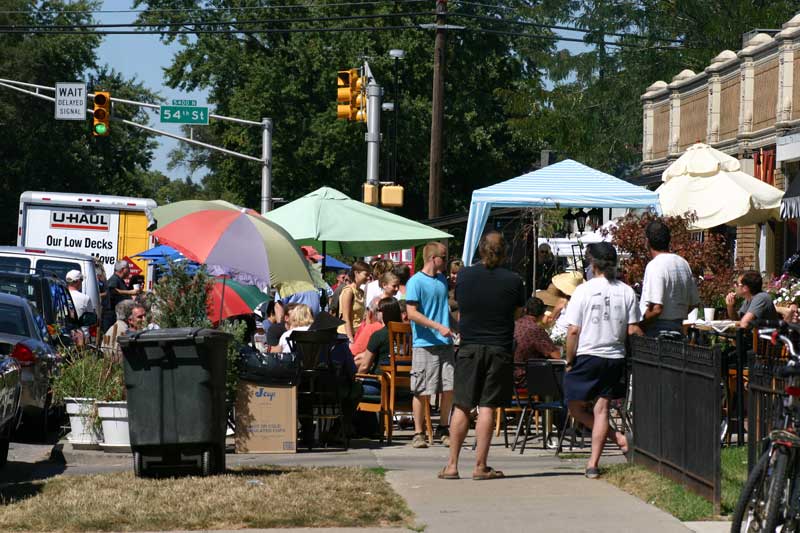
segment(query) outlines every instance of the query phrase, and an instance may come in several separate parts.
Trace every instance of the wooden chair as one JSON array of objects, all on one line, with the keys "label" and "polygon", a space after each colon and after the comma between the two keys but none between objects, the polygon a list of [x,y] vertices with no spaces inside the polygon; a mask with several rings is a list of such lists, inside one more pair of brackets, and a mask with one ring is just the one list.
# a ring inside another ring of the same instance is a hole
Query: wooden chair
[{"label": "wooden chair", "polygon": [[389,407],[389,396],[390,382],[387,374],[356,373],[355,377],[362,380],[367,379],[379,382],[380,392],[379,397],[363,396],[357,407],[358,411],[378,413],[380,428],[380,443],[382,444],[386,436],[390,441],[392,418]]},{"label": "wooden chair", "polygon": [[[411,382],[410,374],[412,358],[412,336],[410,323],[391,322],[388,324],[390,345],[390,358],[389,365],[382,365],[381,369],[388,379],[388,423],[386,427],[387,442],[391,444],[393,428],[392,422],[395,416],[400,413],[413,413],[412,403],[413,399],[410,388]],[[425,416],[425,428],[429,443],[433,444],[433,432],[430,411],[430,397],[421,397]]]}]

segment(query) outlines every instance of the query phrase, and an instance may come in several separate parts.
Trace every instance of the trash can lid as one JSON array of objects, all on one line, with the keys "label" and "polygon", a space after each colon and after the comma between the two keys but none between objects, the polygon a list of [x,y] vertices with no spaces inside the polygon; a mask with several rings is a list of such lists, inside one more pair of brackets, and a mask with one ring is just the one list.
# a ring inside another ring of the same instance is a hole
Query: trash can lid
[{"label": "trash can lid", "polygon": [[138,343],[152,343],[171,342],[192,340],[195,342],[204,342],[207,340],[228,340],[233,339],[231,335],[225,332],[218,330],[206,328],[188,328],[172,328],[145,330],[134,332],[128,332],[124,335],[118,336],[118,341],[123,348],[130,345],[134,345]]}]

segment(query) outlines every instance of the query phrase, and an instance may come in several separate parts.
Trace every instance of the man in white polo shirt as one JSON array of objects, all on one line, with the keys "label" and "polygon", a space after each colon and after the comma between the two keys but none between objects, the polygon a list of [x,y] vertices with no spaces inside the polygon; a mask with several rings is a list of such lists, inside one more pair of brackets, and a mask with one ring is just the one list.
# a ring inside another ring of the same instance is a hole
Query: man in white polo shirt
[{"label": "man in white polo shirt", "polygon": [[95,312],[94,306],[91,298],[87,295],[82,293],[82,286],[83,276],[80,270],[72,270],[67,273],[65,278],[68,285],[69,291],[75,307],[77,316],[79,318],[86,312]]}]

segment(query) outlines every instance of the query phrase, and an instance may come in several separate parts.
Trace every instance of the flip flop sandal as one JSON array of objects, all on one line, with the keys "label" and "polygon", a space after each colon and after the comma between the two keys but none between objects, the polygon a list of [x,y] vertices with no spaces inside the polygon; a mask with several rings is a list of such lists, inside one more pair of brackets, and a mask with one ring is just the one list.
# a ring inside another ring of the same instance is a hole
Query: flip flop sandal
[{"label": "flip flop sandal", "polygon": [[504,478],[503,472],[494,469],[488,466],[483,474],[473,474],[472,480],[487,480]]},{"label": "flip flop sandal", "polygon": [[460,479],[460,477],[458,473],[454,474],[446,474],[446,467],[445,467],[439,472],[437,477],[440,479],[449,480],[453,480]]},{"label": "flip flop sandal", "polygon": [[589,479],[596,479],[600,477],[600,472],[598,468],[586,468],[585,473],[585,477]]}]

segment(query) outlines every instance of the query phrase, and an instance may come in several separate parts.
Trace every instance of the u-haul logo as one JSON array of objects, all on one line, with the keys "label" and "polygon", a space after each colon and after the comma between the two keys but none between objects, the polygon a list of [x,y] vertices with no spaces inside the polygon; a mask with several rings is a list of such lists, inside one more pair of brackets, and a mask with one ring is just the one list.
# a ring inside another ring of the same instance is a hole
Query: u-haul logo
[{"label": "u-haul logo", "polygon": [[80,230],[109,231],[110,227],[109,215],[102,213],[87,213],[75,211],[52,211],[50,218],[50,227],[54,229],[71,229]]}]

